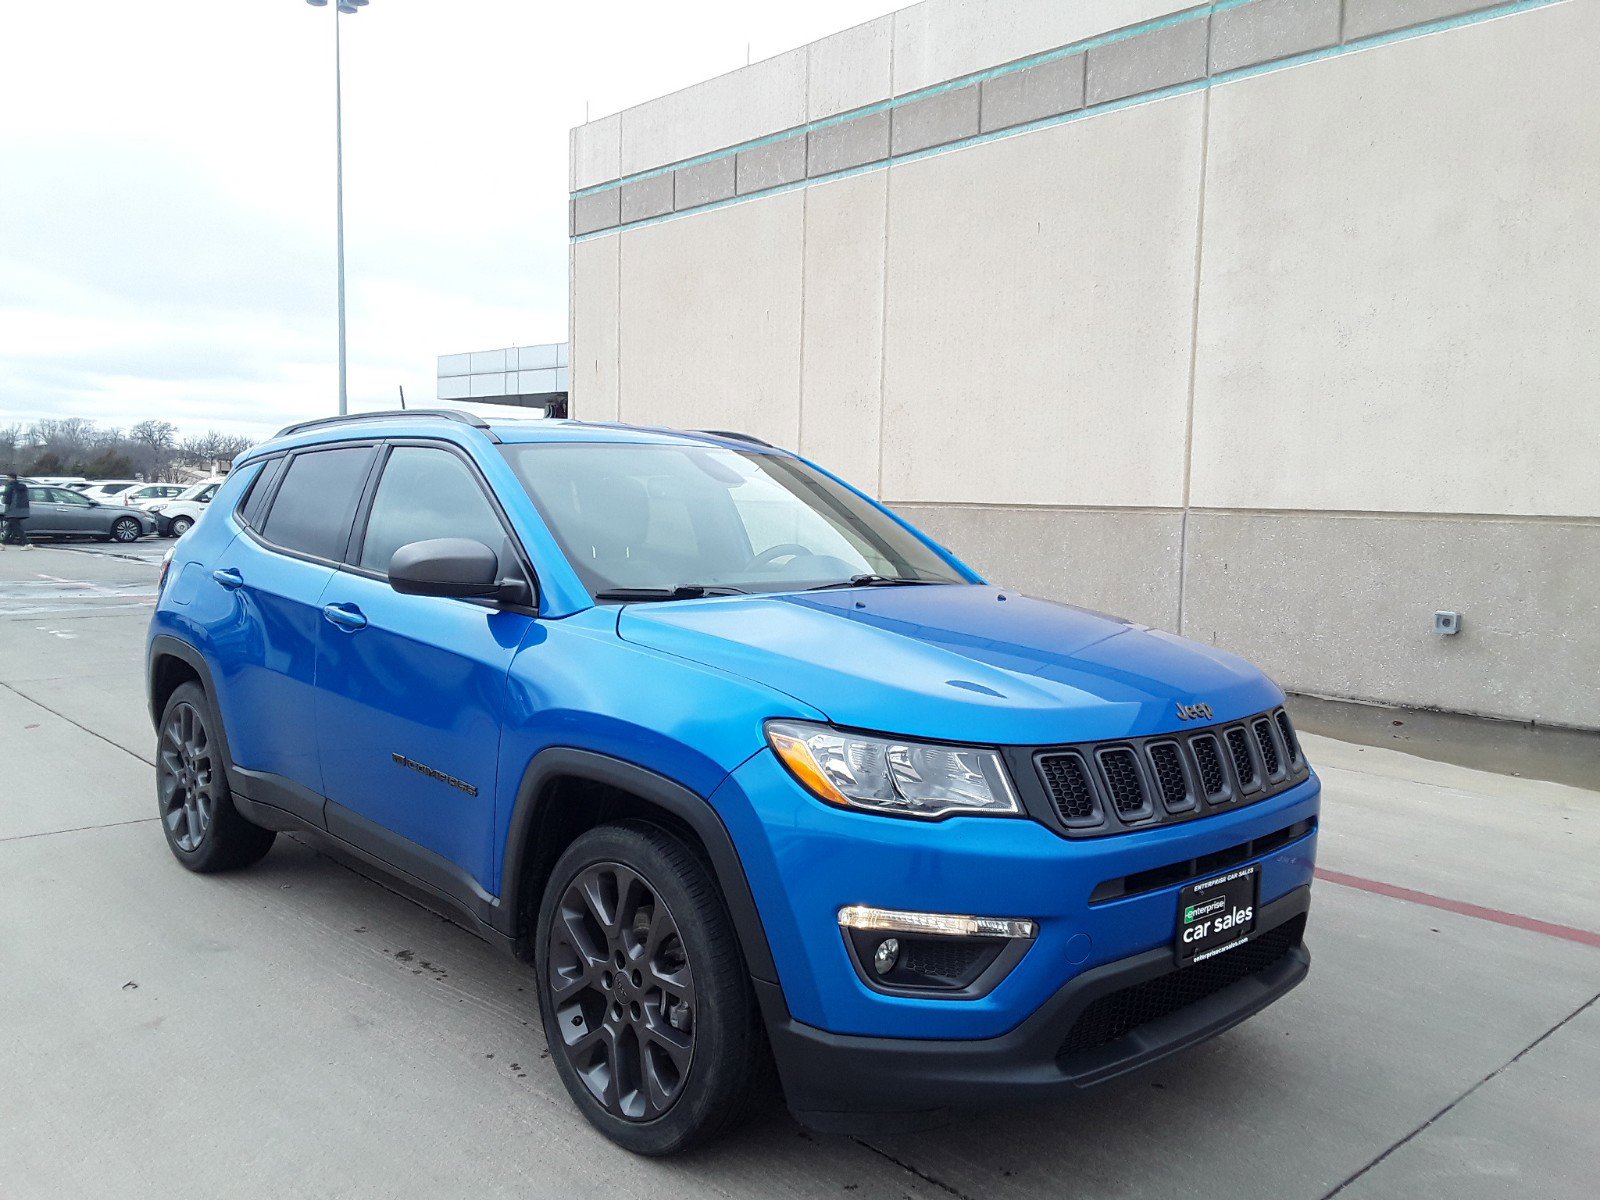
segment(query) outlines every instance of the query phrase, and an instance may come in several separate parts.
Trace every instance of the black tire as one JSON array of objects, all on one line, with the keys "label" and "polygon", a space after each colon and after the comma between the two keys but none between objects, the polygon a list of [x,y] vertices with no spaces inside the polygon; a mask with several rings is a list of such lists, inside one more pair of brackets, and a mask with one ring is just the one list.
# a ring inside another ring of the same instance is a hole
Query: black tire
[{"label": "black tire", "polygon": [[111,540],[124,544],[136,541],[142,534],[143,530],[139,521],[132,517],[123,517],[117,519],[113,524],[111,530]]},{"label": "black tire", "polygon": [[169,526],[170,535],[175,538],[180,537],[190,529],[194,523],[192,519],[186,516],[179,516],[172,519]]},{"label": "black tire", "polygon": [[535,955],[540,1011],[550,1056],[574,1102],[596,1128],[626,1150],[651,1157],[678,1153],[729,1131],[752,1114],[770,1077],[768,1051],[739,944],[718,889],[703,861],[679,839],[654,825],[631,824],[600,826],[581,835],[559,858],[544,893],[537,921]]},{"label": "black tire", "polygon": [[169,848],[184,867],[201,874],[243,868],[259,861],[270,849],[277,835],[246,820],[235,808],[221,757],[220,723],[205,691],[198,683],[188,681],[174,690],[164,709],[158,735],[156,775],[158,811]]}]

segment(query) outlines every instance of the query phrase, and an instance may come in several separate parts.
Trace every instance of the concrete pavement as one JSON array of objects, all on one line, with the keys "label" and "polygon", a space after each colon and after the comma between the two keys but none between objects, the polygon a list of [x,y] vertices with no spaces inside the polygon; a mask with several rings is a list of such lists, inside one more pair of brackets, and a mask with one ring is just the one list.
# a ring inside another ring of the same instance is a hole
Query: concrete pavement
[{"label": "concrete pavement", "polygon": [[[153,817],[152,735],[142,699],[142,638],[156,566],[76,549],[0,556],[0,1014],[0,1197],[503,1196],[1062,1197],[1590,1197],[1600,1099],[1600,946],[1517,926],[1523,916],[1593,934],[1600,925],[1600,793],[1424,761],[1392,750],[1306,738],[1326,788],[1320,863],[1355,884],[1318,883],[1308,937],[1315,961],[1309,982],[1272,1009],[1210,1044],[1070,1104],[984,1115],[932,1134],[863,1140],[809,1135],[776,1109],[730,1140],[689,1159],[660,1163],[631,1158],[593,1134],[571,1106],[543,1051],[527,970],[428,910],[288,837],[255,869],[226,877],[193,877],[172,862]],[[1384,894],[1388,886],[1472,904],[1512,918],[1509,924]]]}]

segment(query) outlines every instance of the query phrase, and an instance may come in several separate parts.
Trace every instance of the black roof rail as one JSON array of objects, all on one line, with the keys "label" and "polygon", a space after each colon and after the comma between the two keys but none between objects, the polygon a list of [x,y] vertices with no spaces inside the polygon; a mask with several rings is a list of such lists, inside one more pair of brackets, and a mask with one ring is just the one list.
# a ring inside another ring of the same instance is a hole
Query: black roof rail
[{"label": "black roof rail", "polygon": [[407,409],[364,412],[309,420],[292,424],[281,429],[273,436],[283,437],[313,429],[356,422],[410,418],[446,419],[470,426],[485,432],[491,440],[498,443],[500,439],[493,433],[488,423],[481,416],[461,410],[445,409]]},{"label": "black roof rail", "polygon": [[770,443],[753,435],[741,432],[709,429],[697,431],[713,436],[742,441],[766,447],[773,448]]}]

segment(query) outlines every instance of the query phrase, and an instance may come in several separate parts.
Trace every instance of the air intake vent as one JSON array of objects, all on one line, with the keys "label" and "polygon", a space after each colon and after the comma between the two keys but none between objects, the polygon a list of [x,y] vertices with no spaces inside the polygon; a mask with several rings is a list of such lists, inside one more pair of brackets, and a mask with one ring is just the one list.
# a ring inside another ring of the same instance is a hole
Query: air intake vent
[{"label": "air intake vent", "polygon": [[1193,806],[1177,743],[1153,743],[1149,748],[1149,755],[1163,803],[1169,812],[1181,812]]},{"label": "air intake vent", "polygon": [[1136,756],[1131,748],[1117,747],[1099,752],[1100,763],[1110,797],[1118,815],[1125,819],[1141,817],[1150,810]]},{"label": "air intake vent", "polygon": [[1054,804],[1063,821],[1070,825],[1099,824],[1101,819],[1084,760],[1080,755],[1071,752],[1040,757],[1039,767]]},{"label": "air intake vent", "polygon": [[1258,783],[1255,766],[1250,753],[1245,730],[1239,726],[1227,730],[1224,736],[1228,746],[1236,776],[1242,789],[1249,790]]}]

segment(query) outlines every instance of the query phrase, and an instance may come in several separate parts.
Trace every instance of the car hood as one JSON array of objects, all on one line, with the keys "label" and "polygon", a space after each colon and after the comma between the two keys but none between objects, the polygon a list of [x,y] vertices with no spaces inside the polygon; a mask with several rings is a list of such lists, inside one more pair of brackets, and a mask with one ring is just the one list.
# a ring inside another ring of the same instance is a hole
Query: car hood
[{"label": "car hood", "polygon": [[862,588],[754,597],[722,597],[624,606],[618,617],[619,637],[760,682],[826,714],[836,724],[921,737],[1001,744],[1045,744],[1151,734],[1183,727],[1178,705],[1208,704],[1218,722],[1261,711],[1282,702],[1282,692],[1256,668],[1230,653],[1109,616],[980,584]]}]

